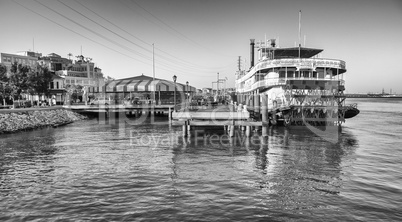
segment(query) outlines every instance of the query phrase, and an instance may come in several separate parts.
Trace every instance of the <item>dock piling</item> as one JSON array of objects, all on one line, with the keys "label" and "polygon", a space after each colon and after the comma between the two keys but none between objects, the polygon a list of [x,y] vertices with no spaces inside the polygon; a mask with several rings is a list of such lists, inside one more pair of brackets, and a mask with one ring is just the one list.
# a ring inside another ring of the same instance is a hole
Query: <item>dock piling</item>
[{"label": "dock piling", "polygon": [[188,135],[187,126],[188,128],[188,121],[185,121],[182,127],[183,133],[183,137],[187,137]]},{"label": "dock piling", "polygon": [[267,128],[268,122],[268,100],[267,95],[263,94],[262,97],[262,104],[261,108],[262,120],[262,136],[265,137],[268,135],[268,126]]},{"label": "dock piling", "polygon": [[171,107],[169,107],[168,116],[169,122],[171,125],[172,121],[172,114]]},{"label": "dock piling", "polygon": [[260,110],[260,99],[259,90],[257,90],[254,95],[254,111],[258,116],[259,118]]},{"label": "dock piling", "polygon": [[229,128],[229,135],[230,137],[234,137],[235,126],[234,125],[230,125]]},{"label": "dock piling", "polygon": [[251,133],[251,126],[246,126],[246,133],[245,131],[246,137],[250,137]]}]

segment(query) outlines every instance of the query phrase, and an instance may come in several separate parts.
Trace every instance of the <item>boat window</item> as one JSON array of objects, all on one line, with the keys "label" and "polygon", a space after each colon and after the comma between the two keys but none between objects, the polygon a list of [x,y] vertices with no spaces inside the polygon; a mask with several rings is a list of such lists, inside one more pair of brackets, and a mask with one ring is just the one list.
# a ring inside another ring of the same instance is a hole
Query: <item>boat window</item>
[{"label": "boat window", "polygon": [[318,70],[318,78],[323,79],[324,79],[325,75],[324,76],[324,71],[322,70]]},{"label": "boat window", "polygon": [[309,76],[309,71],[303,71],[302,73],[302,77],[308,78]]},{"label": "boat window", "polygon": [[317,78],[317,72],[315,71],[313,71],[313,75],[312,76],[313,78]]}]

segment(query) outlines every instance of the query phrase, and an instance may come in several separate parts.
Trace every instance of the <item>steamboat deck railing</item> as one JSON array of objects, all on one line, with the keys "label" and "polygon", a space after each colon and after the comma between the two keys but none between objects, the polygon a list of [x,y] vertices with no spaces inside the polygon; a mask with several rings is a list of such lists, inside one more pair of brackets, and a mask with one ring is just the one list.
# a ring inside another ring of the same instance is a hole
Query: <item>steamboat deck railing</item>
[{"label": "steamboat deck railing", "polygon": [[262,70],[267,69],[273,68],[290,67],[309,68],[314,69],[318,67],[339,69],[346,70],[346,64],[344,61],[336,59],[318,58],[286,58],[284,59],[263,60],[256,64],[252,69],[247,72],[239,72],[241,73],[238,78],[241,82],[245,81],[250,78],[255,74]]},{"label": "steamboat deck railing", "polygon": [[327,83],[331,83],[332,86],[335,83],[339,85],[344,86],[345,82],[344,80],[335,78],[323,78],[325,79],[319,78],[300,77],[298,78],[267,78],[257,81],[250,85],[242,87],[238,86],[236,90],[237,92],[241,93],[253,91],[257,89],[264,88],[268,88],[278,86],[283,86],[288,84],[292,81],[317,81]]}]

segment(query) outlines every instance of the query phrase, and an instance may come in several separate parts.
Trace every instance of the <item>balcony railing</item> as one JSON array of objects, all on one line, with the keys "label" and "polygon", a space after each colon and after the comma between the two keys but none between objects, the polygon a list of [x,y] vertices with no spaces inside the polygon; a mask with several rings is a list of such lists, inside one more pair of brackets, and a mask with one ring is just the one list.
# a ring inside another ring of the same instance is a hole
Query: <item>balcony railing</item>
[{"label": "balcony railing", "polygon": [[284,67],[291,67],[310,68],[321,67],[341,69],[346,69],[346,65],[344,61],[336,59],[314,58],[288,58],[284,59],[264,60],[258,63],[247,73],[243,72],[239,72],[238,80],[244,81],[259,71],[264,69]]},{"label": "balcony railing", "polygon": [[339,85],[344,85],[346,81],[339,79],[331,79],[327,78],[323,79],[311,78],[306,77],[302,77],[300,78],[268,78],[255,82],[252,84],[248,86],[244,86],[243,88],[239,88],[238,87],[237,92],[247,92],[255,90],[261,87],[266,87],[264,88],[271,87],[285,85],[290,81],[294,80],[297,81],[304,81],[302,80],[311,81],[332,82],[339,82]]}]

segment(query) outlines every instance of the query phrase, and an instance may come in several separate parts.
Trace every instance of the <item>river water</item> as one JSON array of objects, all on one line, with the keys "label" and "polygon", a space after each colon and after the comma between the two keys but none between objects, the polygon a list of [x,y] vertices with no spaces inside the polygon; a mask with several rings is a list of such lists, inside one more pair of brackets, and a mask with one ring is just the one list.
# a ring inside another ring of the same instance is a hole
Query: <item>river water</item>
[{"label": "river water", "polygon": [[53,220],[157,221],[268,221],[316,220],[333,221],[401,221],[402,185],[402,99],[349,99],[348,103],[357,102],[362,113],[347,122],[340,133],[329,139],[311,132],[305,128],[292,128],[274,127],[269,130],[269,137],[265,140],[256,135],[250,139],[245,139],[239,134],[233,140],[222,134],[212,134],[189,139],[181,137],[181,128],[158,123],[164,120],[157,117],[153,123],[148,120],[135,124],[105,124],[94,118],[57,128],[49,128],[0,136],[0,221]]}]

